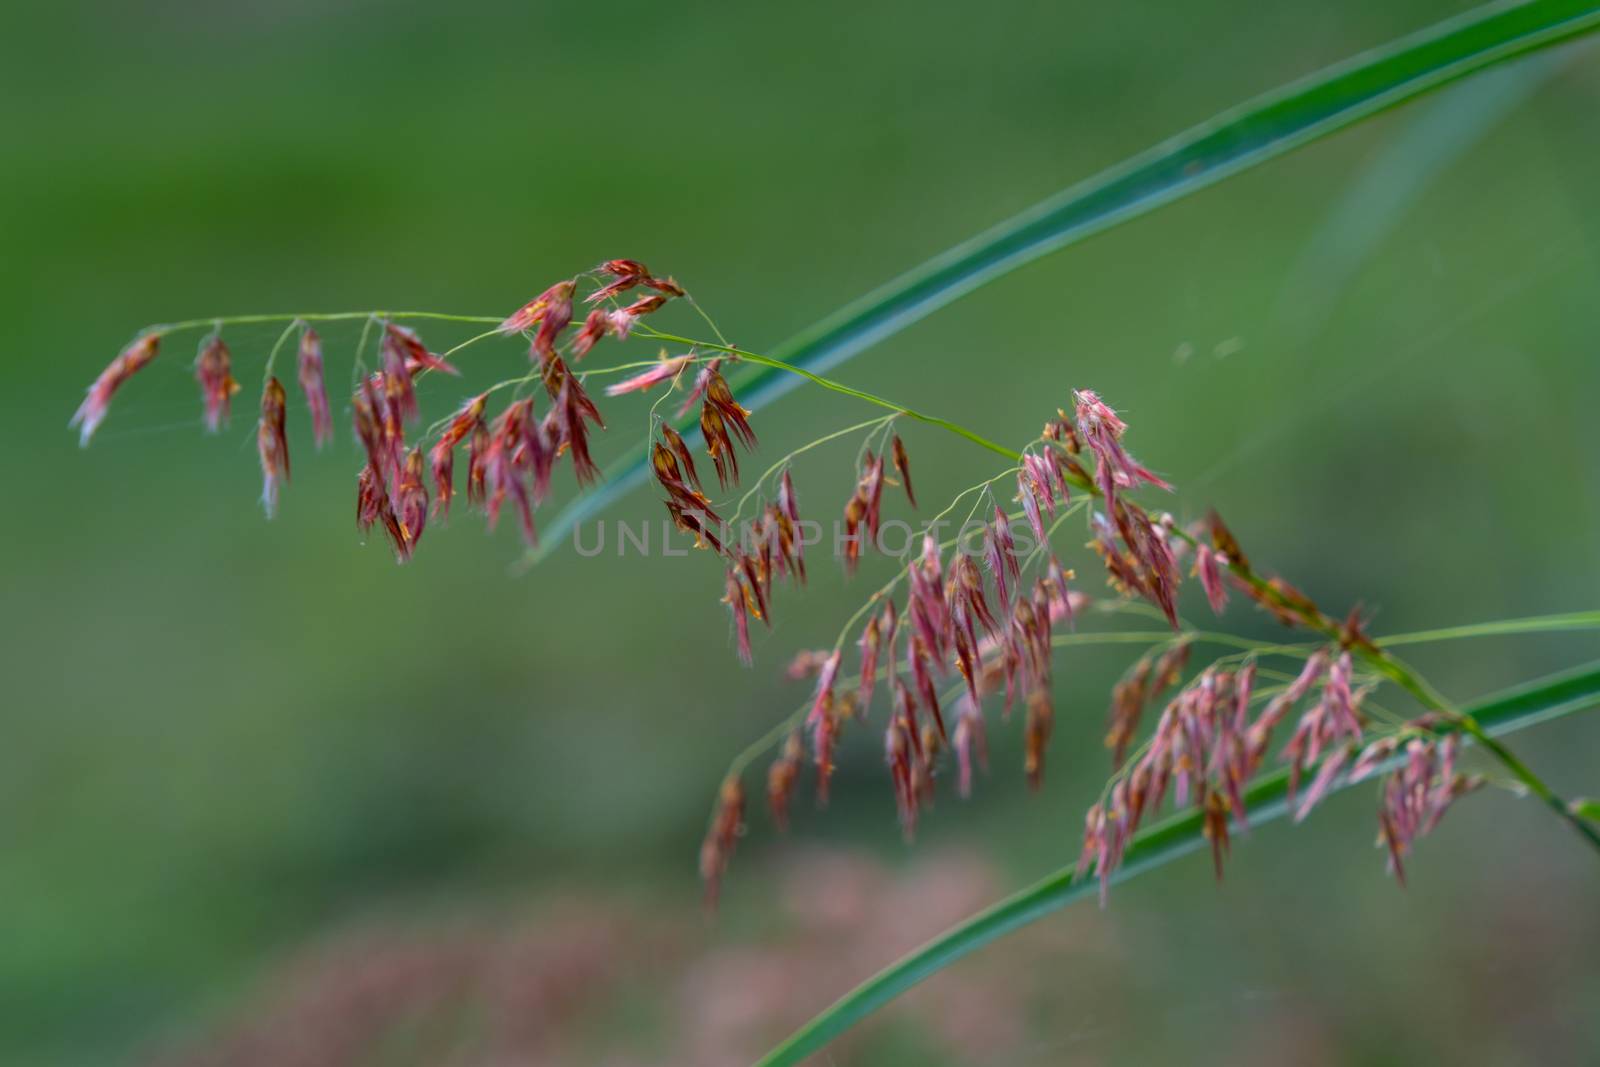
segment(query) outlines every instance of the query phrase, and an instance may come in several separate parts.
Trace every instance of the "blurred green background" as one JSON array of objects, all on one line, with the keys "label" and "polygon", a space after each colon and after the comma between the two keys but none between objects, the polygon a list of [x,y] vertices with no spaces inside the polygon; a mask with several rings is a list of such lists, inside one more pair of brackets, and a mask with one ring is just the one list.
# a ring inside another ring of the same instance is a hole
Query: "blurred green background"
[{"label": "blurred green background", "polygon": [[[1133,656],[1115,648],[1063,653],[1050,778],[1038,797],[1022,785],[1015,725],[994,727],[996,769],[971,803],[942,802],[911,849],[900,842],[875,730],[848,736],[833,807],[813,813],[806,784],[787,840],[755,810],[716,924],[702,921],[693,866],[706,811],[727,759],[805,696],[780,670],[794,650],[823,643],[889,566],[873,559],[853,584],[823,566],[805,597],[785,593],[751,672],[736,663],[710,559],[582,559],[567,550],[515,580],[516,536],[461,515],[405,568],[351,530],[354,444],[313,455],[303,414],[291,404],[295,478],[277,522],[262,521],[251,416],[271,329],[229,331],[244,392],[227,435],[203,437],[185,337],[124,391],[90,452],[64,426],[83,388],[140,325],[215,313],[417,307],[496,315],[600,258],[635,256],[689,285],[735,341],[759,351],[924,257],[1240,99],[1463,9],[1457,2],[926,5],[197,3],[19,5],[0,36],[0,319],[5,480],[0,798],[0,1062],[48,1066],[196,1060],[196,1048],[270,1013],[306,953],[356,927],[370,955],[431,929],[570,931],[574,899],[609,933],[573,956],[619,962],[619,975],[539,1024],[560,1043],[495,1062],[738,1062],[941,924],[1072,859],[1085,806],[1104,780],[1104,694]],[[1595,606],[1600,592],[1599,282],[1600,70],[1582,45],[1401,110],[1019,272],[837,370],[836,377],[1018,442],[1078,386],[1098,388],[1130,421],[1133,451],[1180,486],[1175,511],[1220,507],[1255,556],[1339,611],[1360,600],[1384,632]],[[916,1013],[888,1012],[831,1062],[1585,1062],[1600,1048],[1600,869],[1547,814],[1496,791],[1464,802],[1414,857],[1410,890],[1395,890],[1370,847],[1372,794],[1356,789],[1298,828],[1263,827],[1242,846],[1220,891],[1197,855],[991,948],[933,984],[1015,1023],[969,1048]],[[689,977],[736,953],[781,955],[836,896],[840,947],[883,936],[830,970],[787,972],[737,1044],[714,1040],[716,996],[685,1007]],[[1417,650],[1416,661],[1461,700],[1596,655],[1593,637],[1539,637]],[[1600,794],[1600,716],[1519,735],[1516,746],[1565,792]],[[843,399],[803,390],[757,416],[762,464],[820,433],[869,416]],[[910,430],[919,493],[935,505],[994,469],[989,457],[930,431]],[[283,1057],[278,1062],[479,1063],[468,1026],[337,1060]],[[849,492],[851,446],[840,443],[796,467],[803,509],[831,516]],[[611,403],[605,455],[639,447],[646,404]],[[517,372],[519,346],[465,352],[469,387]],[[329,378],[338,403],[356,331],[327,330]],[[656,517],[653,494],[637,492],[613,516]],[[462,393],[428,382],[435,414]],[[436,348],[467,333],[424,328]],[[1240,629],[1273,632],[1241,607]]]}]

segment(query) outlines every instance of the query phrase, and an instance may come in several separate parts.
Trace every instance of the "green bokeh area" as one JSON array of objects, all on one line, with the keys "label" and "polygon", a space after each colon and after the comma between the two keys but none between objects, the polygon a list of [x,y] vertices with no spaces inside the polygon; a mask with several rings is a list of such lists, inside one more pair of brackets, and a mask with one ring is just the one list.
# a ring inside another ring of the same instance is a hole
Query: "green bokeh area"
[{"label": "green bokeh area", "polygon": [[[1046,789],[1031,797],[1021,782],[1017,724],[994,724],[995,770],[971,803],[941,802],[912,850],[901,844],[875,728],[848,736],[832,806],[779,839],[758,812],[734,867],[721,924],[701,923],[692,861],[726,761],[805,697],[780,669],[794,651],[823,644],[891,565],[870,559],[854,582],[821,564],[805,596],[783,592],[752,671],[738,667],[713,560],[559,553],[524,578],[507,576],[521,549],[509,523],[491,537],[464,511],[404,568],[350,529],[357,450],[348,433],[317,456],[303,411],[290,411],[295,476],[276,521],[261,518],[252,411],[273,327],[229,330],[243,392],[227,434],[202,435],[186,336],[124,390],[89,452],[64,427],[83,387],[142,324],[240,312],[404,308],[504,314],[556,279],[615,255],[642,259],[686,284],[738,344],[760,351],[924,257],[1240,99],[1463,9],[1458,3],[1095,5],[393,5],[25,4],[0,39],[0,410],[6,468],[0,719],[0,1062],[49,1066],[132,1062],[236,1012],[292,947],[361,916],[494,906],[533,913],[545,891],[606,893],[646,908],[695,944],[759,943],[768,931],[769,868],[800,848],[850,846],[898,865],[945,845],[979,850],[1011,888],[1071,861],[1083,809],[1104,781],[1103,712],[1127,650],[1072,649],[1057,660],[1059,718]],[[838,369],[837,378],[1019,444],[1077,387],[1094,387],[1126,416],[1133,451],[1181,488],[1168,505],[1183,518],[1218,506],[1253,554],[1339,613],[1361,601],[1381,633],[1592,607],[1600,600],[1600,257],[1600,67],[1582,44],[1509,70],[1493,94],[1466,83],[1019,271]],[[1364,788],[1296,827],[1266,827],[1244,842],[1220,892],[1199,856],[1141,878],[1071,929],[1123,931],[1110,984],[1064,944],[1040,958],[1025,931],[985,955],[1028,961],[1049,993],[1015,1062],[1259,1062],[1297,1047],[1333,1062],[1582,1062],[1600,1046],[1600,867],[1545,811],[1495,790],[1464,803],[1414,856],[1405,894],[1384,879]],[[1593,636],[1543,636],[1415,649],[1417,665],[1460,700],[1600,654]],[[1565,793],[1600,794],[1600,719],[1579,718],[1517,737],[1515,747]],[[754,418],[762,448],[751,469],[872,411],[804,388]],[[906,430],[925,513],[995,469],[991,456],[927,427]],[[527,365],[519,344],[498,341],[462,353],[465,383],[427,382],[429,416]],[[840,442],[796,463],[802,509],[829,518],[849,495],[853,446]],[[610,403],[604,458],[642,446],[647,402]],[[855,1048],[863,1063],[930,1054],[926,1036],[890,1026]],[[595,1027],[674,1027],[645,987]],[[325,330],[336,408],[359,331]],[[640,490],[610,517],[658,522],[659,505]],[[1067,536],[1062,552],[1097,592],[1091,559]],[[1230,625],[1268,636],[1271,624],[1236,605]],[[591,360],[650,357],[637,340]],[[436,350],[471,331],[424,328]],[[796,992],[814,1009],[844,988]],[[680,309],[662,327],[704,331]]]}]

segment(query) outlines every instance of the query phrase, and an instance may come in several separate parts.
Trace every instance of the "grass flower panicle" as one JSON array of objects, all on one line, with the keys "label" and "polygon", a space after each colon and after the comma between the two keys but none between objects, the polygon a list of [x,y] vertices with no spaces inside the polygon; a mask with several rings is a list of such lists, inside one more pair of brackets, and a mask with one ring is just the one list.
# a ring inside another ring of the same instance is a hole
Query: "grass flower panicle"
[{"label": "grass flower panicle", "polygon": [[[1358,606],[1340,622],[1281,576],[1260,574],[1215,512],[1189,528],[1137,501],[1144,490],[1174,488],[1129,453],[1127,423],[1094,390],[1077,390],[1034,440],[1015,451],[963,427],[729,343],[709,320],[717,342],[671,336],[642,321],[678,300],[705,315],[677,282],[623,258],[550,286],[505,318],[411,314],[494,326],[440,355],[388,313],[289,316],[278,345],[300,330],[297,371],[318,448],[332,436],[321,339],[308,320],[366,317],[349,410],[363,459],[357,475],[356,525],[363,536],[379,525],[400,562],[411,560],[431,518],[448,519],[455,492],[455,449],[467,444],[466,500],[493,530],[509,505],[527,545],[537,545],[536,515],[566,454],[579,488],[600,480],[591,435],[607,426],[585,383],[589,375],[640,370],[608,386],[606,397],[660,390],[648,422],[647,457],[671,521],[717,558],[737,656],[752,664],[751,616],[771,628],[775,583],[805,584],[805,536],[790,463],[797,454],[847,434],[864,434],[842,518],[843,569],[853,576],[883,529],[883,486],[894,483],[918,506],[900,421],[935,427],[1006,458],[1012,466],[960,494],[924,530],[919,549],[847,621],[832,646],[801,652],[787,665],[790,678],[815,680],[812,698],[736,759],[719,791],[699,857],[708,902],[715,903],[745,822],[744,770],[752,760],[781,745],[766,770],[766,802],[776,826],[785,829],[808,754],[823,806],[846,725],[871,718],[880,680],[887,695],[881,747],[899,826],[910,839],[951,763],[957,792],[965,798],[988,761],[987,704],[1005,719],[1021,704],[1022,774],[1038,790],[1055,722],[1055,650],[1076,643],[1136,643],[1146,646],[1112,690],[1105,741],[1112,769],[1099,798],[1086,813],[1074,880],[1097,877],[1101,899],[1169,797],[1210,845],[1217,878],[1262,786],[1275,780],[1297,822],[1338,787],[1382,773],[1378,836],[1396,880],[1404,881],[1403,859],[1457,798],[1487,780],[1455,769],[1461,738],[1470,739],[1599,848],[1600,834],[1507,749],[1365,631]],[[820,438],[778,460],[733,504],[714,502],[697,466],[696,444],[710,457],[720,491],[741,484],[739,452],[758,448],[750,411],[737,400],[722,367],[748,363],[801,378],[889,413]],[[220,431],[238,388],[223,325],[275,317],[247,316],[148,329],[92,382],[71,423],[87,445],[123,384],[153,359],[166,333],[210,326],[194,363],[206,430]],[[419,433],[420,389],[432,374],[459,375],[450,355],[494,336],[525,338],[532,370],[465,399],[453,414]],[[1193,575],[1214,615],[1224,615],[1231,588],[1310,640],[1278,645],[1194,629],[1178,611],[1188,552]],[[269,357],[256,437],[269,516],[290,476],[285,389],[273,373]],[[1080,510],[1112,595],[1091,601],[1056,555],[1059,529]],[[688,350],[618,367],[574,369],[603,342],[636,334]],[[1090,606],[1107,616],[1158,616],[1171,632],[1078,629]],[[1382,685],[1394,686],[1424,709],[1406,721],[1368,699]],[[941,543],[936,530],[969,495],[975,497],[960,535]],[[1014,478],[1020,510],[1012,515],[993,497],[993,483]],[[1278,772],[1265,773],[1274,737],[1294,720]],[[1189,674],[1195,650],[1206,644],[1229,650]],[[376,370],[360,358],[372,329],[379,332]],[[683,396],[674,419],[655,414],[671,394]],[[854,647],[859,673],[842,677],[845,647]],[[965,527],[984,512],[975,552]],[[494,395],[514,390],[496,413]]]}]

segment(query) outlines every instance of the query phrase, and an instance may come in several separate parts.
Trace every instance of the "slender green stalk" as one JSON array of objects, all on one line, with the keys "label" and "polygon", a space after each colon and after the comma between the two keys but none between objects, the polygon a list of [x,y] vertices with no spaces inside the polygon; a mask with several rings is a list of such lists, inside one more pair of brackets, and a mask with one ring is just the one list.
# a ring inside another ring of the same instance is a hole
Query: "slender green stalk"
[{"label": "slender green stalk", "polygon": [[[1024,890],[978,914],[917,949],[852,990],[763,1057],[757,1067],[786,1067],[820,1050],[836,1036],[916,984],[973,951],[1094,891],[1095,881],[1076,877],[1072,868],[1063,868]],[[1600,706],[1600,662],[1541,679],[1469,706],[1465,712],[1491,737]],[[1204,841],[1202,817],[1194,811],[1171,817],[1133,836],[1122,864],[1110,877],[1115,884],[1200,848]],[[1259,780],[1245,795],[1253,826],[1277,818],[1286,812],[1287,773],[1281,772]]]},{"label": "slender green stalk", "polygon": [[386,319],[415,319],[476,324],[498,324],[502,317],[466,315],[426,311],[391,311],[371,310],[325,313],[277,313],[251,314],[195,319],[157,325],[147,328],[143,333],[165,335],[182,331],[220,326],[262,324],[299,321],[314,322],[355,321],[375,318]]},{"label": "slender green stalk", "polygon": [[[943,253],[845,307],[774,349],[775,360],[815,373],[824,372],[965,295],[1031,261],[1151,211],[1474,72],[1600,29],[1600,3],[1565,0],[1536,0],[1530,3],[1494,3],[1431,26],[1238,106],[1034,206],[1026,212]],[[575,501],[545,524],[546,546],[560,545],[575,524],[603,509],[647,478],[649,465],[633,457],[610,466],[601,487]],[[735,381],[742,403],[756,410],[792,389],[798,380],[770,365]]]},{"label": "slender green stalk", "polygon": [[1377,640],[1378,646],[1387,648],[1410,644],[1418,644],[1471,638],[1600,628],[1600,611],[1588,611],[1505,620],[1387,636]]}]

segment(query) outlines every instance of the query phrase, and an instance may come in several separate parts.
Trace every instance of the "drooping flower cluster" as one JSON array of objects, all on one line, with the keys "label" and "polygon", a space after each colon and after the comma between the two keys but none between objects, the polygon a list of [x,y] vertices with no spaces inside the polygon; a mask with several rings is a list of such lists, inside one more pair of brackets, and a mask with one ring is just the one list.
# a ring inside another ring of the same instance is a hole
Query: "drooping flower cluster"
[{"label": "drooping flower cluster", "polygon": [[[578,330],[571,332],[578,279],[559,280],[502,321],[498,333],[528,335],[535,372],[527,379],[543,385],[549,405],[540,413],[531,397],[518,397],[491,419],[487,409],[489,392],[467,399],[435,441],[408,436],[419,417],[418,382],[430,372],[457,375],[456,367],[429,349],[413,329],[374,317],[379,337],[378,367],[361,379],[351,399],[352,423],[366,458],[357,478],[357,526],[364,533],[381,525],[399,560],[410,559],[431,516],[448,517],[454,495],[454,451],[465,442],[468,450],[467,498],[483,510],[492,528],[508,501],[529,544],[535,541],[534,510],[547,494],[556,459],[568,454],[580,485],[600,477],[590,449],[591,428],[605,428],[601,414],[567,361],[579,362],[606,336],[626,338],[640,318],[687,294],[670,278],[657,277],[638,261],[619,259],[600,264],[595,273],[606,279],[586,299],[594,306]],[[711,457],[724,481],[738,478],[732,438],[751,448],[755,440],[747,418],[713,364],[698,386],[707,403],[704,417]],[[272,515],[289,472],[286,395],[269,362],[257,434],[265,510]],[[72,420],[85,446],[105,418],[112,398],[127,380],[156,357],[163,330],[148,331],[123,350],[94,382]],[[218,329],[202,340],[194,366],[207,431],[221,430],[240,386],[233,376],[232,353]],[[322,338],[309,323],[294,319],[284,333],[300,330],[296,371],[318,448],[333,436],[333,415],[326,390]],[[693,357],[684,354],[612,388],[611,393],[641,391],[675,379]],[[625,307],[609,306],[612,297],[641,285],[654,293]],[[691,458],[680,437],[676,447],[698,491]]]},{"label": "drooping flower cluster", "polygon": [[[1219,879],[1232,835],[1248,826],[1247,792],[1268,761],[1275,732],[1296,717],[1282,752],[1289,809],[1301,820],[1343,779],[1357,780],[1388,762],[1406,736],[1411,760],[1385,783],[1381,835],[1398,878],[1400,857],[1455,797],[1478,783],[1453,772],[1454,741],[1436,743],[1428,719],[1369,744],[1363,701],[1371,684],[1357,677],[1355,655],[1383,656],[1363,631],[1358,610],[1336,623],[1285,579],[1257,577],[1229,529],[1214,513],[1188,532],[1167,515],[1151,516],[1129,494],[1138,485],[1171,488],[1130,456],[1122,442],[1126,426],[1096,394],[1079,392],[1074,418],[1061,413],[1019,463],[1017,497],[1042,550],[1073,489],[1099,497],[1091,544],[1119,594],[1149,601],[1178,629],[1179,564],[1193,547],[1195,572],[1213,609],[1222,612],[1230,585],[1289,625],[1307,627],[1333,643],[1307,652],[1299,671],[1275,689],[1258,684],[1256,654],[1219,660],[1183,682],[1198,636],[1189,630],[1141,657],[1113,689],[1106,739],[1116,771],[1104,797],[1087,812],[1078,872],[1096,871],[1103,897],[1136,831],[1171,797],[1175,807],[1196,809]],[[868,715],[882,673],[890,693],[882,747],[900,822],[908,837],[934,794],[944,752],[952,752],[960,794],[969,793],[975,767],[987,764],[984,700],[1001,692],[1007,713],[1020,697],[1026,708],[1024,771],[1037,786],[1054,718],[1051,671],[1054,631],[1086,599],[1066,589],[1070,573],[1044,550],[1020,560],[1005,512],[995,505],[976,556],[958,550],[949,557],[930,534],[904,569],[904,601],[887,595],[857,634],[859,673],[853,692],[842,678],[844,647],[800,653],[789,667],[790,677],[816,676],[815,692],[802,721],[768,770],[768,799],[776,823],[785,826],[808,740],[820,800],[825,796],[842,727]],[[871,532],[884,478],[885,458],[864,448],[845,516],[846,533]],[[1173,687],[1149,736],[1140,741],[1144,712]],[[1046,560],[1030,585],[1026,574],[1035,559]],[[1092,475],[1077,460],[1085,452],[1094,458]],[[897,454],[896,471],[909,488],[909,476]]]},{"label": "drooping flower cluster", "polygon": [[[1215,869],[1219,879],[1229,844],[1229,825],[1247,825],[1244,791],[1265,758],[1274,725],[1307,693],[1327,661],[1315,656],[1293,687],[1277,695],[1257,717],[1251,715],[1256,669],[1252,660],[1236,670],[1208,667],[1167,703],[1141,756],[1114,781],[1107,798],[1088,809],[1078,867],[1080,877],[1092,864],[1101,881],[1102,900],[1130,839],[1145,818],[1156,814],[1170,789],[1177,809],[1193,803],[1204,819],[1204,834],[1211,843]],[[1174,648],[1153,668],[1143,663],[1119,686],[1114,701],[1112,744],[1119,750],[1125,746],[1129,720],[1138,717],[1128,709],[1158,691],[1182,665]],[[1306,717],[1319,715],[1327,696]]]},{"label": "drooping flower cluster", "polygon": [[[1455,799],[1481,787],[1486,780],[1480,775],[1470,775],[1454,770],[1460,735],[1452,733],[1444,738],[1416,737],[1406,742],[1401,763],[1382,783],[1379,816],[1379,842],[1387,851],[1389,872],[1403,885],[1405,880],[1403,860],[1416,839],[1432,831]],[[1362,755],[1351,774],[1358,781],[1365,767],[1375,767],[1392,757],[1398,739],[1390,738],[1374,743]]]},{"label": "drooping flower cluster", "polygon": [[[884,733],[884,750],[903,829],[912,834],[920,809],[932,799],[942,753],[953,749],[960,793],[970,793],[974,766],[986,765],[987,745],[982,703],[990,693],[1001,692],[1006,713],[1020,700],[1026,708],[1024,769],[1030,784],[1038,786],[1054,718],[1051,670],[1052,635],[1057,624],[1070,621],[1082,597],[1067,590],[1069,574],[1052,559],[1035,582],[1025,587],[1006,516],[996,508],[995,518],[984,527],[984,570],[973,557],[958,551],[947,559],[932,535],[925,536],[921,551],[906,565],[904,608],[891,596],[867,619],[857,641],[859,673],[853,692],[841,686],[843,649],[802,653],[790,667],[791,676],[817,675],[816,688],[802,727],[810,741],[819,797],[825,797],[840,732],[846,722],[869,714],[881,673],[887,677],[889,714]],[[786,812],[795,781],[797,752],[788,748],[769,770],[769,782],[783,782],[779,810]],[[940,689],[953,683],[957,691],[947,694]],[[954,707],[953,729],[946,712]]]}]

